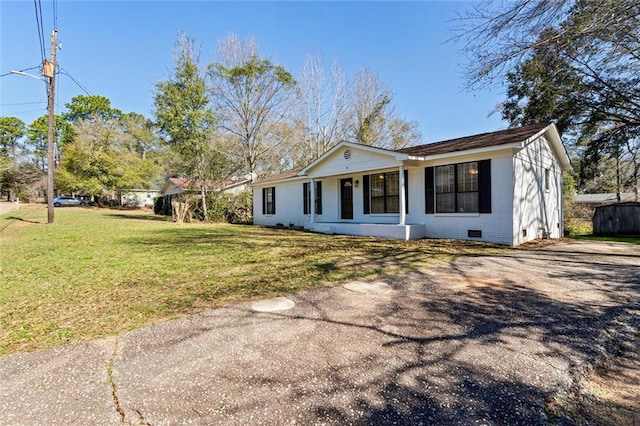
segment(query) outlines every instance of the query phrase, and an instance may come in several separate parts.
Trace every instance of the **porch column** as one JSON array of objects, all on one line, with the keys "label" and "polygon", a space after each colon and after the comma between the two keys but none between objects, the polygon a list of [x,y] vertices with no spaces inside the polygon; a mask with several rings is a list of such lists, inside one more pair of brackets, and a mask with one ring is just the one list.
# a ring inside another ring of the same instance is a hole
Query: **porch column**
[{"label": "porch column", "polygon": [[311,178],[310,183],[310,223],[314,223],[315,209],[315,183],[314,178]]},{"label": "porch column", "polygon": [[405,184],[406,186],[404,175],[404,167],[402,163],[399,168],[399,225],[405,225],[406,213]]}]

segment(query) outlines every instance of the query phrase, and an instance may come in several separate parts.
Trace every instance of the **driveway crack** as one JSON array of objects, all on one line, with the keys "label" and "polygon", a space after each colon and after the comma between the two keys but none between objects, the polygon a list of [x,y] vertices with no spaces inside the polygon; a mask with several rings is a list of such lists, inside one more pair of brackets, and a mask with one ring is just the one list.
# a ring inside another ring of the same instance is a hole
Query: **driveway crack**
[{"label": "driveway crack", "polygon": [[113,351],[107,365],[107,382],[111,388],[112,397],[114,405],[115,411],[120,415],[121,424],[125,424],[126,417],[124,411],[120,405],[117,393],[117,386],[114,380],[113,375],[113,367],[116,354],[118,347],[118,339],[116,336],[115,341],[113,347]]}]

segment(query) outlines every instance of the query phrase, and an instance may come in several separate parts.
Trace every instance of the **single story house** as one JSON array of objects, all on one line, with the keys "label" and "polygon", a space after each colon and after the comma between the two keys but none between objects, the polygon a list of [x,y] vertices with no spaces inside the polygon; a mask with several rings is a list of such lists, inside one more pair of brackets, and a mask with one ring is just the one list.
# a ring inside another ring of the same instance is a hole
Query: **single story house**
[{"label": "single story house", "polygon": [[557,238],[563,236],[562,185],[562,172],[572,168],[555,124],[537,124],[406,148],[394,151],[347,142],[341,142],[304,168],[256,181],[253,186],[254,224],[268,226],[295,226],[318,232],[403,239],[436,238],[468,239],[515,246],[537,238]]},{"label": "single story house", "polygon": [[[190,179],[179,177],[170,177],[164,184],[160,190],[159,196],[164,197],[166,205],[170,205],[172,197],[180,194],[190,192],[196,194],[200,194],[200,187]],[[252,178],[248,175],[241,178],[232,178],[221,182],[211,183],[206,185],[207,192],[213,192],[237,195],[250,189]]]},{"label": "single story house", "polygon": [[120,202],[121,206],[136,207],[153,207],[155,199],[158,197],[159,191],[158,189],[127,189],[120,192]]},{"label": "single story house", "polygon": [[581,204],[585,206],[594,208],[599,206],[621,202],[626,202],[637,201],[635,194],[631,193],[620,193],[620,201],[618,201],[618,195],[615,193],[597,193],[595,194],[575,194],[573,201],[577,203]]}]

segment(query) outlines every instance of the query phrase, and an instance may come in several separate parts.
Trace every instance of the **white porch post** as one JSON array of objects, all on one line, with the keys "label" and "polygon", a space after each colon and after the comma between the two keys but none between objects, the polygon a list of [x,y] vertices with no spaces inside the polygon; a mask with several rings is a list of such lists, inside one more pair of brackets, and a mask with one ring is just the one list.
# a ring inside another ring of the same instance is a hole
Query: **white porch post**
[{"label": "white porch post", "polygon": [[399,168],[399,191],[400,189],[399,196],[399,225],[405,225],[406,213],[405,184],[406,186],[404,175],[404,167],[402,163]]},{"label": "white porch post", "polygon": [[311,178],[310,183],[310,223],[314,223],[315,209],[315,183],[314,178]]}]

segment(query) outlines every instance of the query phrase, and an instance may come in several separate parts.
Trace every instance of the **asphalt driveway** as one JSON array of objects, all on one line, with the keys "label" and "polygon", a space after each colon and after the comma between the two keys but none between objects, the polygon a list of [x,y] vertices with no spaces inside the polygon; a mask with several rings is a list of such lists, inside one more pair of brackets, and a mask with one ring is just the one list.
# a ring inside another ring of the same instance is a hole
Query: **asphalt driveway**
[{"label": "asphalt driveway", "polygon": [[639,318],[640,246],[572,241],[535,250],[517,250],[501,256],[465,257],[433,270],[415,272],[384,280],[393,290],[382,294],[359,293],[340,287],[314,289],[287,296],[296,303],[293,309],[274,313],[252,312],[250,303],[234,305],[131,332],[115,338],[78,343],[45,351],[0,357],[0,424],[203,424],[378,424],[483,424],[488,425],[547,424],[544,408],[545,399],[570,387],[573,375],[614,343],[619,330]]}]

